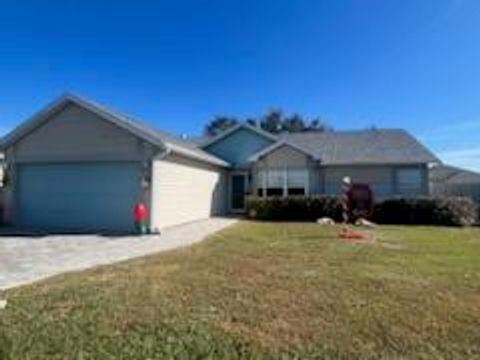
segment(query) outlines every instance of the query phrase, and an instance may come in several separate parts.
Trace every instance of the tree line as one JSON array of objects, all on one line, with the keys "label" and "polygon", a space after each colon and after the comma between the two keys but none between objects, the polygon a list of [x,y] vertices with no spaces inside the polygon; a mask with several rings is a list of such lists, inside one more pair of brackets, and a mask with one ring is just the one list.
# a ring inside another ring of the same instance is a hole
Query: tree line
[{"label": "tree line", "polygon": [[275,134],[286,132],[290,133],[305,132],[309,131],[321,132],[333,130],[330,126],[319,117],[308,119],[301,115],[296,113],[289,115],[285,114],[281,109],[271,109],[265,114],[257,118],[249,118],[243,119],[233,116],[216,116],[206,124],[204,131],[206,135],[212,136],[216,135],[241,122],[245,122],[251,125],[259,128],[265,131]]}]

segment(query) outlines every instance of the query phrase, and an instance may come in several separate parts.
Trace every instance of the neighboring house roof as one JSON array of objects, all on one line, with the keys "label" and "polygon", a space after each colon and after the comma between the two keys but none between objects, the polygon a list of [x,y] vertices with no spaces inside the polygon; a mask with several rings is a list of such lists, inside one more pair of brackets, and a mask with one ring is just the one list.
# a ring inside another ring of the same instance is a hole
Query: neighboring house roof
[{"label": "neighboring house roof", "polygon": [[433,182],[447,184],[480,184],[480,173],[469,170],[464,169],[457,167],[446,165],[440,165],[433,167],[430,171],[430,180]]},{"label": "neighboring house roof", "polygon": [[310,132],[283,134],[282,136],[287,142],[298,146],[308,152],[314,157],[320,159],[322,164],[327,165],[377,164],[400,164],[423,163],[440,163],[439,159],[429,150],[404,129],[370,129],[368,130],[344,131]]},{"label": "neighboring house roof", "polygon": [[62,96],[37,113],[2,139],[0,144],[0,148],[4,149],[13,144],[47,121],[51,115],[62,109],[66,106],[71,103],[75,104],[90,111],[152,144],[171,152],[208,163],[226,167],[230,165],[227,162],[199,148],[194,142],[188,141],[154,128],[131,117],[79,96],[69,93],[67,93]]},{"label": "neighboring house roof", "polygon": [[241,122],[237,124],[215,136],[207,138],[198,146],[205,148],[223,139],[229,135],[241,129],[248,129],[268,139],[276,141],[279,139],[274,135],[257,127],[251,125],[245,122]]}]

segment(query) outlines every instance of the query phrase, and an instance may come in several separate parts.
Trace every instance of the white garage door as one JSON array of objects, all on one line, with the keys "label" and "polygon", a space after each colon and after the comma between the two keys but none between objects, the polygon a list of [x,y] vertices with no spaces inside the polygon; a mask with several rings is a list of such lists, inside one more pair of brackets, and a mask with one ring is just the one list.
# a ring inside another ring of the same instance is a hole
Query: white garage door
[{"label": "white garage door", "polygon": [[152,227],[157,230],[165,227],[207,218],[216,215],[224,214],[226,201],[225,190],[225,176],[221,169],[177,157],[172,157],[168,159],[154,161],[153,165],[152,220]]},{"label": "white garage door", "polygon": [[73,231],[89,231],[94,230],[103,231],[131,231],[133,226],[132,215],[132,208],[138,199],[139,187],[139,164],[132,162],[109,162],[102,163],[35,164],[22,165],[18,168],[16,221],[17,225],[30,228]]}]

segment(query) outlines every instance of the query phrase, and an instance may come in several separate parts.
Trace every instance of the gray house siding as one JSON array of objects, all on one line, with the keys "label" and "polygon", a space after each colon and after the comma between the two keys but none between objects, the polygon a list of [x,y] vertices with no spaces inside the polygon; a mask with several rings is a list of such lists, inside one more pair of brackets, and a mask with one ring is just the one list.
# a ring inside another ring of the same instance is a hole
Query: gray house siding
[{"label": "gray house siding", "polygon": [[255,189],[263,187],[261,173],[264,170],[306,170],[308,173],[308,193],[312,194],[319,193],[322,187],[321,181],[320,170],[317,163],[308,156],[300,151],[288,146],[282,146],[263,157],[252,166],[252,187],[251,192],[255,194]]},{"label": "gray house siding", "polygon": [[[264,156],[252,166],[252,184],[251,193],[255,194],[257,189],[263,186],[261,174],[262,170],[269,170],[284,169],[299,170],[303,169],[308,171],[308,194],[326,194],[337,195],[341,193],[341,184],[344,177],[350,177],[353,182],[369,184],[373,188],[376,198],[382,198],[400,195],[427,195],[429,191],[428,180],[428,169],[424,164],[398,165],[335,165],[323,166],[319,161],[314,161],[311,157],[296,149],[285,145]],[[399,184],[399,180],[405,178],[405,174],[411,178],[411,182]]]},{"label": "gray house siding", "polygon": [[72,104],[67,106],[55,115],[47,122],[16,143],[10,151],[9,159],[13,159],[17,162],[36,162],[95,161],[141,161],[145,155],[144,143],[133,135],[102,119],[94,113]]},{"label": "gray house siding", "polygon": [[[323,192],[327,194],[339,194],[341,191],[341,182],[343,178],[348,176],[354,182],[369,184],[372,188],[377,198],[382,198],[399,195],[411,195],[413,196],[429,194],[428,174],[428,167],[422,164],[414,164],[410,165],[371,165],[329,166],[322,168],[322,172],[324,180],[324,185]],[[399,184],[399,173],[405,170],[413,170],[419,174],[412,182],[409,188],[405,188],[403,184]]]}]

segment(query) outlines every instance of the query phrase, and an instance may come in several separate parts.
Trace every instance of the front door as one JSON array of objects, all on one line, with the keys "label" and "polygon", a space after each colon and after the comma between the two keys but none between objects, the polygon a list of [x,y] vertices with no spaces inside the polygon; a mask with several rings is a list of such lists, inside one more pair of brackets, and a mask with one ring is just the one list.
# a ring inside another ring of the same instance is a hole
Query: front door
[{"label": "front door", "polygon": [[230,203],[231,211],[236,212],[241,212],[245,210],[245,206],[246,184],[247,186],[246,179],[246,174],[241,173],[237,174],[231,174],[231,199]]}]

